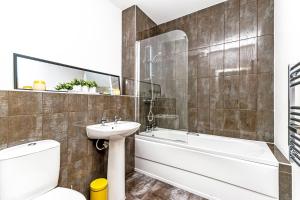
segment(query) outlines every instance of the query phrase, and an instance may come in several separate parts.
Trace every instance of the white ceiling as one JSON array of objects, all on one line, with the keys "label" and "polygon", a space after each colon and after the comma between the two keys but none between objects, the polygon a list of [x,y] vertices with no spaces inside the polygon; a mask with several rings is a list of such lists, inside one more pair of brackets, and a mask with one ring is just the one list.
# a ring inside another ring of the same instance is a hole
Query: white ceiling
[{"label": "white ceiling", "polygon": [[110,0],[111,2],[122,10],[123,10],[133,5],[137,5],[139,7],[153,20],[158,24],[160,24],[177,18],[194,12],[208,7],[225,1],[227,0]]}]

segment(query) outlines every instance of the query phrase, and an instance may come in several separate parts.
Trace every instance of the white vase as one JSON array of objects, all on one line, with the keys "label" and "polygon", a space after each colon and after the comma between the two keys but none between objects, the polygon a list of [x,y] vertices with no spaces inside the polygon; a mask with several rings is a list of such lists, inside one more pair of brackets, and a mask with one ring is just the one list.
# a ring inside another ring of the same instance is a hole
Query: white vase
[{"label": "white vase", "polygon": [[81,92],[82,88],[81,85],[74,85],[73,87],[73,91],[76,92]]},{"label": "white vase", "polygon": [[97,91],[96,92],[96,87],[92,87],[90,88],[89,89],[89,93],[96,93]]},{"label": "white vase", "polygon": [[88,93],[89,92],[89,88],[86,86],[82,86],[82,90],[81,91],[85,93]]}]

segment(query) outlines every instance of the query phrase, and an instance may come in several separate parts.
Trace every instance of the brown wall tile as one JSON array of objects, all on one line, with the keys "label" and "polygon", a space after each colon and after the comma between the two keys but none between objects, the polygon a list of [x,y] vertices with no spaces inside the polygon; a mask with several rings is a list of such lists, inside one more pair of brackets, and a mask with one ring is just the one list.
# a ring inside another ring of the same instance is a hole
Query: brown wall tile
[{"label": "brown wall tile", "polygon": [[257,100],[257,106],[258,110],[267,110],[272,111],[274,107],[273,90],[273,74],[269,73],[263,73],[258,75],[258,79]]},{"label": "brown wall tile", "polygon": [[69,112],[68,115],[68,135],[72,137],[77,137],[86,138],[86,133],[85,126],[87,122],[87,112]]},{"label": "brown wall tile", "polygon": [[38,140],[42,138],[42,116],[36,115],[21,115],[17,116],[13,116],[9,117],[9,129],[8,146],[13,146],[19,144],[28,142]]},{"label": "brown wall tile", "polygon": [[225,76],[224,79],[224,109],[238,109],[239,107],[239,77],[238,75],[236,76]]},{"label": "brown wall tile", "polygon": [[257,1],[258,5],[258,36],[270,34],[273,35],[274,33],[274,0],[259,0]]},{"label": "brown wall tile", "polygon": [[197,91],[198,107],[207,108],[209,108],[209,78],[202,78],[198,79],[197,87]]},{"label": "brown wall tile", "polygon": [[239,32],[240,12],[240,0],[229,0],[225,2],[225,40],[226,42],[230,42],[239,40]]},{"label": "brown wall tile", "polygon": [[234,130],[232,131],[237,130],[235,131],[239,130],[240,126],[240,112],[236,110],[224,110],[224,130]]},{"label": "brown wall tile", "polygon": [[134,43],[132,46],[124,47],[123,45],[122,50],[122,52],[127,52],[122,54],[122,76],[130,79],[134,79],[135,75],[135,48]]},{"label": "brown wall tile", "polygon": [[256,110],[257,108],[257,75],[255,74],[247,75],[242,75],[240,76],[239,99],[239,105],[240,109],[249,109]]},{"label": "brown wall tile", "polygon": [[199,49],[198,52],[199,57],[198,64],[197,77],[209,77],[209,48],[201,48],[203,49]]},{"label": "brown wall tile", "polygon": [[280,172],[279,175],[279,199],[282,200],[292,200],[292,174],[283,172]]},{"label": "brown wall tile", "polygon": [[[122,76],[126,82],[125,78],[134,79],[135,67],[135,44],[136,40],[137,30],[136,26],[137,22],[136,15],[137,17],[137,6],[132,6],[132,7],[125,9],[127,10],[122,11]],[[130,94],[134,91],[129,90],[128,86],[127,85],[125,81],[122,89],[123,89],[122,93],[125,94]]]},{"label": "brown wall tile", "polygon": [[197,106],[198,101],[197,98],[197,79],[189,79],[188,82],[188,107],[191,108],[196,108]]},{"label": "brown wall tile", "polygon": [[256,140],[257,139],[257,135],[256,131],[252,132],[249,132],[242,130],[240,132],[240,137],[241,139]]},{"label": "brown wall tile", "polygon": [[[188,49],[194,49],[199,47],[198,44],[197,36],[198,32],[197,27],[198,29],[197,22],[197,15],[192,15],[194,14],[190,15],[180,18],[178,21],[179,25],[178,23],[177,26],[182,27],[183,27],[183,29],[187,35],[188,37]],[[179,24],[183,22],[183,24],[181,25]],[[184,20],[179,20],[182,19]]]},{"label": "brown wall tile", "polygon": [[132,6],[132,7],[125,9],[127,10],[122,11],[122,46],[132,46],[132,44],[134,44],[136,40],[136,17],[135,19],[136,13],[136,6]]},{"label": "brown wall tile", "polygon": [[255,132],[256,130],[256,121],[257,123],[256,115],[256,111],[250,110],[240,110],[240,129],[244,131],[251,132]]},{"label": "brown wall tile", "polygon": [[126,167],[125,172],[126,170],[126,174],[128,174],[134,171],[135,165],[135,147],[134,143],[135,138],[132,134],[132,136],[127,137],[125,143],[126,149],[125,153],[125,157],[126,163],[127,163],[125,167]]},{"label": "brown wall tile", "polygon": [[88,110],[87,117],[87,123],[90,124],[100,123],[101,121],[104,117],[104,109],[103,111],[91,110],[89,112]]},{"label": "brown wall tile", "polygon": [[6,91],[0,91],[0,117],[4,117],[8,116],[8,92]]},{"label": "brown wall tile", "polygon": [[225,130],[217,134],[218,135],[226,137],[237,138],[241,137],[240,136],[240,131],[236,130],[226,130],[225,128]]},{"label": "brown wall tile", "polygon": [[60,113],[67,112],[68,110],[68,95],[66,94],[48,93],[43,93],[43,105],[42,103],[43,108],[43,112],[44,114],[55,113]]},{"label": "brown wall tile", "polygon": [[223,109],[224,102],[224,98],[223,94],[224,90],[224,77],[222,76],[218,76],[220,77],[212,77],[211,76],[209,85],[210,101],[210,108],[213,109]]},{"label": "brown wall tile", "polygon": [[0,150],[5,148],[7,147],[8,139],[9,128],[8,127],[8,118],[0,117]]},{"label": "brown wall tile", "polygon": [[197,124],[198,119],[197,116],[197,108],[189,108],[188,113],[188,131],[191,132],[197,132],[198,125]]},{"label": "brown wall tile", "polygon": [[68,179],[68,184],[70,188],[72,186],[73,189],[82,193],[86,195],[84,196],[87,196],[87,191],[88,187],[87,186],[86,179],[82,179],[82,177],[87,177],[88,173],[87,172],[88,168],[87,159],[80,159],[82,160],[74,161],[72,165],[68,165],[68,175],[67,173]]},{"label": "brown wall tile", "polygon": [[208,132],[210,129],[210,116],[209,107],[200,107],[199,109],[198,107],[197,113],[198,111],[197,120],[197,132],[204,133]]},{"label": "brown wall tile", "polygon": [[254,37],[258,36],[257,35],[257,0],[240,0],[240,39],[244,39]]},{"label": "brown wall tile", "polygon": [[[151,28],[155,27],[156,25],[156,23],[151,19],[137,6],[136,7],[136,34],[137,34],[143,31],[148,30]],[[133,9],[129,10],[132,12]],[[124,28],[126,28],[125,26]]]},{"label": "brown wall tile", "polygon": [[224,16],[225,12],[224,5],[223,3],[219,4],[218,4],[210,8],[211,10],[210,23],[211,21],[210,30],[210,36],[211,34],[210,41],[210,45],[213,45],[220,44],[224,43],[224,22],[225,18]]},{"label": "brown wall tile", "polygon": [[194,15],[198,15],[197,21],[198,25],[198,30],[197,43],[199,48],[204,47],[208,47],[210,44],[210,40],[211,28],[210,30],[211,25],[211,21],[210,14],[211,14],[210,9],[203,9],[205,10],[198,11],[197,14]]},{"label": "brown wall tile", "polygon": [[68,97],[68,111],[71,112],[80,112],[87,111],[88,109],[88,95],[74,94],[69,94]]},{"label": "brown wall tile", "polygon": [[88,110],[91,111],[103,111],[105,107],[107,102],[106,101],[105,96],[101,95],[92,95],[88,96]]},{"label": "brown wall tile", "polygon": [[42,126],[43,132],[43,138],[54,139],[65,138],[67,137],[68,125],[68,114],[66,113],[57,113],[59,114],[54,114],[44,115],[43,118],[43,128]]},{"label": "brown wall tile", "polygon": [[159,29],[158,33],[164,33],[177,29],[177,21],[175,20],[174,20],[167,22],[159,25],[158,27],[157,25],[158,31]]},{"label": "brown wall tile", "polygon": [[270,142],[274,142],[274,117],[273,119],[274,112],[272,111],[258,111],[257,114],[257,135],[257,139],[263,141]]},{"label": "brown wall tile", "polygon": [[224,74],[225,76],[234,75],[238,75],[239,73],[239,42],[233,42],[231,43],[226,43],[225,45],[225,49],[224,70]]},{"label": "brown wall tile", "polygon": [[219,133],[217,132],[222,132],[222,131],[224,127],[224,110],[222,109],[210,109],[210,130],[214,132],[214,134]]},{"label": "brown wall tile", "polygon": [[68,163],[73,163],[77,161],[81,160],[86,157],[87,157],[88,153],[88,145],[87,147],[88,138],[86,137],[85,139],[78,137],[72,137],[68,139]]},{"label": "brown wall tile", "polygon": [[223,75],[224,71],[224,45],[222,44],[223,45],[212,46],[210,47],[209,58],[210,72],[210,76],[218,76]]},{"label": "brown wall tile", "polygon": [[42,93],[33,92],[18,92],[12,91],[8,93],[8,114],[11,116],[20,115],[24,115],[41,114],[42,112]]},{"label": "brown wall tile", "polygon": [[241,40],[240,43],[240,74],[253,74],[257,73],[257,39],[255,38],[250,38],[252,39]]},{"label": "brown wall tile", "polygon": [[272,73],[273,73],[274,69],[274,40],[273,36],[262,36],[257,39],[258,41],[258,46],[257,44],[258,50],[258,56],[257,54],[258,60],[258,72],[261,73],[267,72]]},{"label": "brown wall tile", "polygon": [[122,97],[121,100],[122,98],[120,105],[123,105],[120,107],[117,106],[117,113],[119,113],[119,117],[120,117],[124,120],[134,121],[135,119],[135,97]]},{"label": "brown wall tile", "polygon": [[60,170],[59,179],[58,185],[61,187],[69,187],[68,182],[68,167],[66,166],[61,166]]},{"label": "brown wall tile", "polygon": [[62,136],[64,137],[56,138],[44,138],[44,137],[43,135],[43,139],[53,139],[59,142],[60,144],[60,161],[61,167],[65,167],[69,164],[68,161],[68,139],[66,135]]},{"label": "brown wall tile", "polygon": [[192,50],[188,52],[188,77],[191,78],[197,78],[197,77],[198,71],[197,73],[199,62],[199,52],[196,50]]}]

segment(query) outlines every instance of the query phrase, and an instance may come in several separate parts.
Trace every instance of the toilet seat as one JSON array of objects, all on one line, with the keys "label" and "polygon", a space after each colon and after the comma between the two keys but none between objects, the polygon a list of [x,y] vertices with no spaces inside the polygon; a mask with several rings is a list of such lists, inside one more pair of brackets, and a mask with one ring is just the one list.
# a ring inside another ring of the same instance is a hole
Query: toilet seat
[{"label": "toilet seat", "polygon": [[58,188],[53,189],[39,197],[34,199],[35,200],[86,200],[86,198],[80,193],[74,190],[69,189],[60,187],[56,187]]}]

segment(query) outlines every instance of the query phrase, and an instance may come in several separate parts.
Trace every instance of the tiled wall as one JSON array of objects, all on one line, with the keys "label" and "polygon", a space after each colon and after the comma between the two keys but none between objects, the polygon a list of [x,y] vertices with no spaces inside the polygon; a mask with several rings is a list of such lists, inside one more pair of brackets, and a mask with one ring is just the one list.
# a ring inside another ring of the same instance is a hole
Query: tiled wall
[{"label": "tiled wall", "polygon": [[124,95],[134,95],[134,89],[135,67],[135,44],[137,40],[138,34],[139,33],[145,30],[149,30],[151,28],[157,26],[141,9],[136,6],[132,6],[122,12],[122,74],[123,82],[122,86]]},{"label": "tiled wall", "polygon": [[141,39],[178,29],[186,32],[189,40],[189,87],[188,91],[189,95],[189,131],[196,132],[248,139],[259,140],[270,142],[274,142],[273,125],[274,122],[273,117],[273,53],[273,26],[274,4],[273,0],[230,0],[225,2],[191,14],[160,25],[139,34]]},{"label": "tiled wall", "polygon": [[[134,97],[124,96],[81,95],[77,94],[49,93],[28,92],[14,91],[0,91],[0,149],[31,141],[46,139],[53,139],[61,142],[61,165],[59,186],[72,187],[88,196],[89,182],[95,178],[102,177],[106,177],[107,156],[107,151],[98,152],[95,147],[95,142],[87,138],[85,128],[87,124],[99,123],[100,119],[104,116],[108,119],[113,119],[115,115],[122,117],[125,120],[134,120]],[[129,173],[133,171],[134,167],[134,137],[129,137],[126,141],[126,172]]]}]

